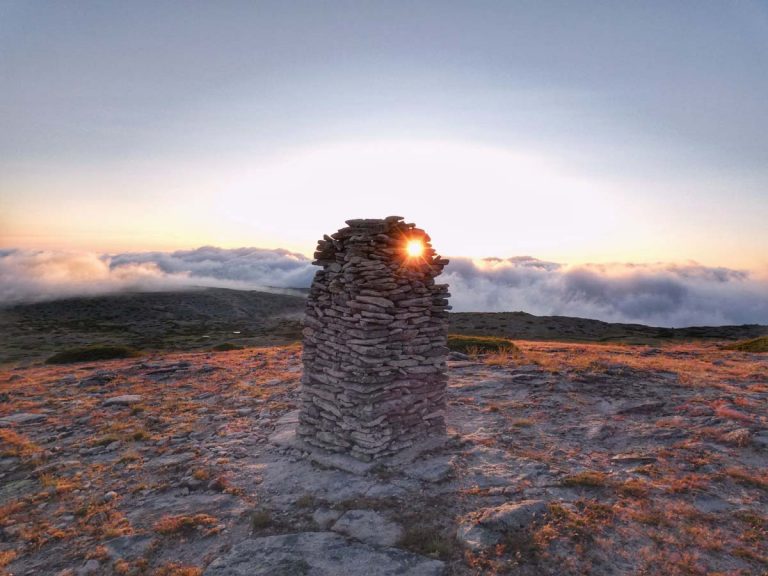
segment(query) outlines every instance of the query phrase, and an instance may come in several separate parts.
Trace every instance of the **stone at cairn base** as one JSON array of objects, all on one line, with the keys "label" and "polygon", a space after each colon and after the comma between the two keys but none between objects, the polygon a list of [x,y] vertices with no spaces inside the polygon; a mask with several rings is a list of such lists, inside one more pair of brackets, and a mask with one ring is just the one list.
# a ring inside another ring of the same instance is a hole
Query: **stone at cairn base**
[{"label": "stone at cairn base", "polygon": [[308,454],[310,460],[324,467],[334,468],[358,475],[364,475],[377,467],[398,468],[413,463],[421,454],[443,447],[447,440],[446,435],[432,435],[417,441],[410,447],[391,456],[365,461],[343,453],[333,452],[308,444],[301,439],[297,433],[299,410],[295,410],[286,414],[276,422],[275,430],[269,438],[269,442],[275,446],[299,450]]},{"label": "stone at cairn base", "polygon": [[[306,305],[301,396],[297,433],[303,443],[326,452],[343,454],[367,462],[395,455],[423,443],[427,438],[444,436],[446,374],[448,286],[434,281],[448,261],[436,255],[426,233],[397,216],[378,220],[350,220],[347,227],[319,241],[314,263],[323,268],[315,274]],[[413,253],[408,247],[414,243],[422,249]]]}]

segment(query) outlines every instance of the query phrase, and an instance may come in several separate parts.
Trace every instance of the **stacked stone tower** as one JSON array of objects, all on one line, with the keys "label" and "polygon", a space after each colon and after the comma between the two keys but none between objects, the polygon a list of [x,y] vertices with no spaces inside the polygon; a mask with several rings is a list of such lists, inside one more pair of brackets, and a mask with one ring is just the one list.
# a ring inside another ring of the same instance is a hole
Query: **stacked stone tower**
[{"label": "stacked stone tower", "polygon": [[306,305],[303,357],[304,369],[302,381],[298,434],[308,444],[335,452],[343,452],[365,461],[396,453],[427,437],[444,433],[447,346],[448,286],[434,281],[448,261],[437,256],[426,233],[396,215],[382,219],[349,220],[346,227],[319,241],[313,264],[323,267],[315,275]]}]

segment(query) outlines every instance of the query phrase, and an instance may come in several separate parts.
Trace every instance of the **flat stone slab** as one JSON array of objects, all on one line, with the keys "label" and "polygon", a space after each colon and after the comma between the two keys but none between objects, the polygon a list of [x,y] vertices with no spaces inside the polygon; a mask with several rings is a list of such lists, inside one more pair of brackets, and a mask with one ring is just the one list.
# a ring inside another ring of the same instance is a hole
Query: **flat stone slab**
[{"label": "flat stone slab", "polygon": [[367,544],[353,541],[332,532],[304,532],[299,533],[248,539],[237,544],[226,554],[215,559],[204,572],[204,576],[287,576],[291,575],[322,576],[354,575],[377,576],[441,576],[444,572],[444,563],[395,548],[378,549]]},{"label": "flat stone slab", "polygon": [[342,514],[338,511],[326,508],[319,508],[313,514],[313,519],[320,529],[326,530],[332,526],[339,517]]},{"label": "flat stone slab", "polygon": [[440,482],[449,478],[453,472],[453,466],[454,456],[443,455],[422,460],[418,460],[404,468],[403,471],[409,477],[420,480],[430,482]]},{"label": "flat stone slab", "polygon": [[523,500],[523,501],[507,503],[497,507],[484,509],[477,522],[484,527],[497,531],[505,532],[509,531],[524,530],[536,520],[541,518],[547,513],[547,503],[541,500]]},{"label": "flat stone slab", "polygon": [[117,537],[104,543],[108,554],[111,559],[137,558],[143,556],[151,546],[153,539],[151,536],[141,535],[129,535]]},{"label": "flat stone slab", "polygon": [[39,484],[31,480],[27,479],[12,481],[8,481],[4,479],[0,483],[0,505],[5,505],[5,504],[19,499],[32,493],[35,489],[39,487]]},{"label": "flat stone slab", "polygon": [[535,521],[542,518],[547,512],[547,503],[541,500],[525,500],[517,502],[511,502],[495,507],[482,509],[473,514],[475,519],[461,523],[457,530],[457,538],[465,547],[477,551],[485,550],[501,541],[503,534],[525,531]]},{"label": "flat stone slab", "polygon": [[501,534],[470,522],[459,525],[456,536],[458,541],[468,548],[475,551],[481,551],[497,544],[501,539]]},{"label": "flat stone slab", "polygon": [[190,451],[181,453],[166,455],[154,458],[145,463],[146,468],[154,469],[179,466],[187,463],[195,459],[196,455]]},{"label": "flat stone slab", "polygon": [[125,406],[138,403],[143,400],[143,396],[139,395],[122,395],[107,399],[103,403],[104,406],[110,406],[114,405],[121,406]]},{"label": "flat stone slab", "polygon": [[48,417],[44,414],[32,413],[19,413],[0,418],[0,425],[26,424],[43,421]]},{"label": "flat stone slab", "polygon": [[370,544],[381,546],[393,546],[403,537],[403,531],[400,525],[387,519],[382,515],[372,510],[348,510],[335,522],[331,528],[334,532],[338,532]]}]

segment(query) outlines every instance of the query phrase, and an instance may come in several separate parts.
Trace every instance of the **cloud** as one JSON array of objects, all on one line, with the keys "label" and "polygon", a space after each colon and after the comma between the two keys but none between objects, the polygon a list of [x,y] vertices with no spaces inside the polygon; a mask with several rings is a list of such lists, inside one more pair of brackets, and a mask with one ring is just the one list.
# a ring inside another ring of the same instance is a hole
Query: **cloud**
[{"label": "cloud", "polygon": [[310,260],[302,255],[280,249],[274,250],[243,248],[229,250],[212,247],[203,247],[192,251],[128,253],[113,255],[99,255],[92,253],[16,250],[0,250],[0,305],[47,300],[71,296],[104,294],[112,292],[141,290],[150,291],[172,290],[193,286],[212,286],[245,289],[291,288],[308,286],[314,273]]},{"label": "cloud", "polygon": [[[510,258],[452,259],[441,279],[451,285],[451,303],[456,311],[524,311],[539,315],[562,315],[663,326],[715,325],[755,323],[768,324],[768,281],[744,271],[695,264],[590,264],[574,266],[544,261],[528,256]],[[245,289],[298,288],[309,286],[315,271],[310,259],[300,254],[280,249],[202,247],[197,249],[171,252],[142,252],[107,255],[45,251],[0,250],[0,304],[29,302],[79,295],[91,295],[130,290],[171,290],[191,286],[214,286]]]},{"label": "cloud", "polygon": [[251,287],[283,287],[292,288],[309,286],[315,271],[309,259],[301,254],[279,249],[240,248],[228,249],[207,246],[192,250],[175,251],[171,253],[155,252],[118,254],[110,258],[110,269],[116,270],[129,265],[153,264],[163,273],[169,275],[185,275],[191,280],[205,279],[238,282]]},{"label": "cloud", "polygon": [[675,326],[768,323],[768,280],[754,277],[746,271],[708,267],[697,264],[591,264],[570,266],[524,258],[474,260],[463,258],[454,258],[446,269],[444,280],[451,285],[452,303],[455,311],[509,311],[520,310],[539,315],[564,315],[598,319],[611,322],[639,323],[661,326]]}]

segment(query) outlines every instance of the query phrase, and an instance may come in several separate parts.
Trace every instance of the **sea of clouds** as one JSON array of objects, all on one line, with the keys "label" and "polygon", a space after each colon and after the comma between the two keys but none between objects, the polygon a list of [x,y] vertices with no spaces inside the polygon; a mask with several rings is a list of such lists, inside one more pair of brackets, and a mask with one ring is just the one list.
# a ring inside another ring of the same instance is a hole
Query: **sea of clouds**
[{"label": "sea of clouds", "polygon": [[[690,264],[600,264],[566,265],[523,256],[505,259],[491,258],[482,259],[453,258],[440,280],[451,285],[453,311],[524,311],[539,315],[563,315],[670,327],[757,323],[768,324],[768,280],[743,271]],[[280,249],[202,247],[194,250],[105,254],[9,249],[0,251],[0,304],[5,305],[54,299],[63,297],[140,290],[151,291],[172,290],[190,286],[210,286],[245,289],[307,288],[316,270],[305,255]]]}]

